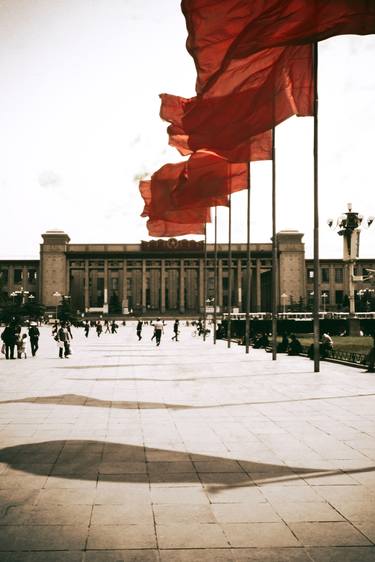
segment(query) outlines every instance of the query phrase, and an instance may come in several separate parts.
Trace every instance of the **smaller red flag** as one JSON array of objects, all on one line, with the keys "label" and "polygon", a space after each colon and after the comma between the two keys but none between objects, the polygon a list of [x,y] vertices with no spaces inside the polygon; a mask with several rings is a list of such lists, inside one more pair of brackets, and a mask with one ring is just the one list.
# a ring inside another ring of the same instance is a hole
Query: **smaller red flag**
[{"label": "smaller red flag", "polygon": [[205,206],[209,207],[218,206],[228,206],[228,194],[247,188],[249,183],[249,169],[247,163],[232,163],[225,159],[213,153],[203,152],[192,153],[189,159],[185,163],[185,170],[180,176],[177,186],[173,193],[173,199],[177,207],[181,209],[185,209]]},{"label": "smaller red flag", "polygon": [[185,170],[185,162],[177,164],[167,164],[153,174],[150,181],[142,180],[139,185],[140,191],[145,203],[145,206],[141,216],[147,216],[151,219],[183,224],[191,224],[211,222],[210,211],[209,207],[205,206],[183,209],[179,209],[176,205],[173,198],[173,192],[179,179],[180,175]]}]

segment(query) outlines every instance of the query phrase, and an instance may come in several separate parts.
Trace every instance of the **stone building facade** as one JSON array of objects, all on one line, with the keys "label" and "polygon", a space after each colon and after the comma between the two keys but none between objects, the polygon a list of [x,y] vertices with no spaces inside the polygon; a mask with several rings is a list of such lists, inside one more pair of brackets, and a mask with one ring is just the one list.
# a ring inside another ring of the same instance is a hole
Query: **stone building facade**
[{"label": "stone building facade", "polygon": [[[54,309],[61,296],[67,296],[71,301],[73,308],[81,313],[116,314],[142,314],[197,315],[203,311],[205,298],[213,305],[215,284],[214,245],[208,243],[205,269],[205,255],[203,242],[176,239],[143,241],[139,244],[72,244],[66,232],[54,230],[43,234],[39,261],[0,260],[0,290],[10,293],[21,289],[33,295],[50,310]],[[312,273],[312,260],[305,260],[303,234],[296,231],[282,231],[277,234],[279,266],[278,293],[280,306],[301,302],[308,304],[311,297],[313,280]],[[247,283],[247,257],[245,244],[232,244],[232,269],[228,270],[227,244],[217,244],[217,306],[224,312],[228,305],[229,274],[232,279],[232,306],[240,312],[245,311]],[[271,311],[272,243],[251,244],[251,311]],[[340,305],[347,286],[345,270],[342,260],[321,260],[321,285],[326,307]],[[375,260],[358,260],[357,271],[366,271],[366,267],[374,267]]]}]

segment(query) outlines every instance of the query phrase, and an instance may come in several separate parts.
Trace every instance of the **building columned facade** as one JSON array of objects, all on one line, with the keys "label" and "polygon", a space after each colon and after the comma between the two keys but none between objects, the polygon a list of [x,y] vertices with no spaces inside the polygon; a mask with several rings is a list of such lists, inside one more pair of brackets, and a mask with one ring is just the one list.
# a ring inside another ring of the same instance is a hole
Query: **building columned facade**
[{"label": "building columned facade", "polygon": [[[175,314],[197,315],[204,309],[205,300],[214,305],[215,276],[214,245],[208,243],[206,256],[203,242],[176,239],[143,241],[139,244],[72,244],[68,235],[64,231],[53,230],[42,235],[43,242],[40,246],[40,260],[0,260],[0,290],[11,295],[22,289],[52,311],[64,296],[70,298],[73,309],[81,313],[120,314]],[[278,243],[279,277],[278,284],[279,304],[288,306],[294,303],[308,305],[312,298],[313,276],[313,260],[305,260],[303,234],[296,231],[282,231],[277,234]],[[232,306],[239,312],[245,311],[247,283],[247,256],[245,244],[232,244],[232,268],[228,269],[227,244],[217,244],[217,306],[224,312],[228,304],[229,276],[231,276]],[[251,311],[256,312],[271,311],[272,243],[251,244]],[[347,293],[348,282],[343,260],[321,260],[321,277],[320,282],[325,306],[333,308],[342,304]],[[375,260],[358,260],[356,274],[361,275],[369,268],[374,268]],[[357,288],[364,288],[366,283]]]}]

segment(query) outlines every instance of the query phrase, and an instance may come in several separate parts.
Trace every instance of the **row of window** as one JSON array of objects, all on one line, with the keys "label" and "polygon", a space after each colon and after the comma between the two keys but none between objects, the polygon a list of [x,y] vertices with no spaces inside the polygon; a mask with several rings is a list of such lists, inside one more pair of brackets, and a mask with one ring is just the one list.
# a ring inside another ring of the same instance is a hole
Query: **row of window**
[{"label": "row of window", "polygon": [[[334,271],[334,279],[335,283],[343,283],[344,279],[344,269],[342,268],[335,268]],[[329,283],[330,281],[330,269],[328,268],[322,268],[320,269],[321,277],[321,282],[324,283]],[[311,267],[307,271],[307,276],[308,280],[313,280],[314,278],[314,271]]]},{"label": "row of window", "polygon": [[0,270],[0,281],[3,285],[7,285],[10,282],[14,284],[24,283],[34,284],[36,281],[38,275],[37,270],[33,269],[28,269],[26,272],[26,279],[24,279],[24,273],[23,269],[13,269],[13,278],[12,280],[8,269]]}]

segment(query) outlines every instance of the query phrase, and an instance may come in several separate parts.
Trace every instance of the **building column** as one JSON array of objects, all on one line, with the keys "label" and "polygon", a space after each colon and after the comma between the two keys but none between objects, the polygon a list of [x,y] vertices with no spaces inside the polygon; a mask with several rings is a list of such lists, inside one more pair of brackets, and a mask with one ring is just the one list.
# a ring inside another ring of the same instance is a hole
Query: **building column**
[{"label": "building column", "polygon": [[24,265],[22,268],[22,286],[24,290],[27,290],[28,281],[27,274],[27,267]]},{"label": "building column", "polygon": [[199,311],[199,315],[204,308],[205,305],[204,300],[205,291],[204,288],[205,275],[204,272],[204,260],[202,257],[199,261]]},{"label": "building column", "polygon": [[236,290],[237,296],[237,306],[240,312],[242,311],[242,268],[241,259],[238,259],[237,262],[237,292]]},{"label": "building column", "polygon": [[261,311],[261,306],[262,308],[261,301],[261,264],[259,259],[257,259],[256,262],[256,311],[259,312]]},{"label": "building column", "polygon": [[106,258],[104,261],[104,292],[103,309],[103,313],[108,313],[108,261]]},{"label": "building column", "polygon": [[67,258],[66,275],[66,295],[70,295],[70,263],[68,259]]},{"label": "building column", "polygon": [[147,283],[146,266],[146,260],[142,258],[142,290],[141,299],[142,313],[145,313],[147,309],[146,296]]},{"label": "building column", "polygon": [[330,265],[329,268],[329,300],[327,304],[332,305],[336,305],[335,281],[335,270],[334,265]]},{"label": "building column", "polygon": [[179,294],[179,309],[180,313],[184,313],[185,311],[185,291],[184,293],[185,286],[184,265],[184,261],[182,258],[180,261],[180,273]]},{"label": "building column", "polygon": [[166,307],[166,302],[165,295],[166,297],[165,288],[166,275],[165,266],[165,261],[163,258],[161,261],[161,272],[160,277],[161,281],[160,288],[161,292],[160,299],[160,305],[161,313],[165,313]]},{"label": "building column", "polygon": [[220,307],[220,311],[222,312],[223,306],[223,260],[219,258],[218,263],[218,306]]},{"label": "building column", "polygon": [[89,291],[89,262],[86,258],[85,262],[84,279],[84,300],[85,312],[87,312],[90,306]]},{"label": "building column", "polygon": [[127,280],[127,261],[123,260],[122,281],[122,313],[124,313],[124,308],[128,309],[128,296],[127,291],[128,287]]}]

